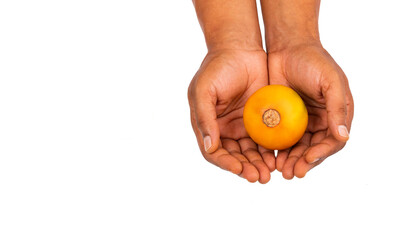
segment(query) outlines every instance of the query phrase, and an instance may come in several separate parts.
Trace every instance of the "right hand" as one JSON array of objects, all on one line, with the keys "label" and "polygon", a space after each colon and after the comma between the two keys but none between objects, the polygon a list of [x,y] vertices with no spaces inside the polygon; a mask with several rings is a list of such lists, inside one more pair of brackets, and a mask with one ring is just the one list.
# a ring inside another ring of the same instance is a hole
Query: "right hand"
[{"label": "right hand", "polygon": [[275,168],[275,158],[274,151],[265,149],[253,142],[246,132],[243,122],[243,109],[247,100],[255,91],[264,86],[268,85],[267,56],[263,50],[256,51],[240,50],[220,50],[215,52],[209,52],[205,58],[200,68],[192,80],[188,90],[188,98],[190,107],[191,121],[200,149],[205,159],[221,168],[237,174],[251,182],[267,183],[270,179],[270,174]]}]

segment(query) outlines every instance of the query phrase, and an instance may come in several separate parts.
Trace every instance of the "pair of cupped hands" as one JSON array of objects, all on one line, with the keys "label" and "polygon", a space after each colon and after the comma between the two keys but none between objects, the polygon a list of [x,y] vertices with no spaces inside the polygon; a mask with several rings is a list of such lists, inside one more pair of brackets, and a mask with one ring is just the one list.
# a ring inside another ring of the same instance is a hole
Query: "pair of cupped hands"
[{"label": "pair of cupped hands", "polygon": [[[267,53],[262,49],[257,50],[237,49],[221,49],[208,52],[200,68],[190,83],[188,94],[192,126],[203,156],[211,163],[217,166],[240,176],[251,182],[267,183],[270,179],[270,174],[276,169],[281,172],[285,179],[291,179],[295,176],[301,178],[305,176],[307,172],[344,147],[349,137],[349,132],[353,117],[354,105],[347,78],[343,71],[319,42],[307,42],[294,44],[272,52]],[[285,85],[295,90],[302,98],[308,110],[309,118],[307,129],[301,140],[291,148],[277,151],[266,149],[256,144],[248,135],[243,124],[243,111],[245,103],[254,92],[264,86],[272,84]]]}]

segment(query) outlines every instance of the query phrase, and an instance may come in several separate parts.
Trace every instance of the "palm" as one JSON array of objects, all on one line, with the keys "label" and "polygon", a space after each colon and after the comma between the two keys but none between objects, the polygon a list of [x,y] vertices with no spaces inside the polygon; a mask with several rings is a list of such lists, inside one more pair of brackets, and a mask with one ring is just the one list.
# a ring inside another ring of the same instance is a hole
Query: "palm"
[{"label": "palm", "polygon": [[306,105],[310,115],[308,128],[307,131],[314,132],[328,128],[325,101],[321,91],[321,77],[329,68],[333,68],[335,66],[327,66],[329,55],[326,55],[317,48],[316,49],[310,48],[312,49],[298,49],[297,51],[281,53],[269,56],[270,76],[270,84],[279,84],[288,86],[294,89],[298,93],[300,94]]},{"label": "palm", "polygon": [[[276,163],[278,170],[282,171],[285,178],[290,179],[294,176],[294,167],[300,170],[299,176],[303,176],[310,169],[320,163],[323,159],[311,165],[305,161],[305,153],[313,146],[319,143],[328,141],[333,142],[332,137],[328,138],[330,135],[326,106],[326,100],[323,95],[322,90],[325,86],[324,78],[333,73],[344,73],[325,50],[318,46],[308,46],[306,47],[299,47],[271,54],[268,57],[270,84],[279,84],[291,87],[302,97],[309,113],[309,122],[306,132],[301,140],[293,147],[279,152]],[[337,146],[336,151],[343,147],[344,143]],[[333,153],[332,150],[329,155]]]},{"label": "palm", "polygon": [[243,124],[243,108],[248,98],[258,89],[268,84],[267,75],[267,68],[263,53],[252,53],[250,56],[251,60],[247,61],[247,56],[237,59],[231,59],[230,62],[224,65],[224,75],[217,81],[213,82],[214,86],[218,95],[216,110],[218,118],[217,120],[219,125],[221,138],[237,140],[248,137]]},{"label": "palm", "polygon": [[[201,89],[209,88],[215,104],[216,116],[216,121],[219,128],[220,140],[220,147],[210,156],[206,156],[207,159],[222,167],[227,161],[231,161],[231,157],[240,161],[243,167],[241,176],[251,181],[259,181],[263,183],[267,182],[270,177],[270,171],[274,170],[274,153],[258,146],[250,139],[245,129],[243,122],[243,111],[244,105],[249,97],[258,89],[268,84],[267,63],[267,57],[264,51],[228,51],[220,54],[208,55],[204,61],[200,69],[191,84],[192,89],[198,90],[202,85]],[[191,113],[193,126],[196,120]],[[202,82],[206,80],[209,81],[209,86]]]}]

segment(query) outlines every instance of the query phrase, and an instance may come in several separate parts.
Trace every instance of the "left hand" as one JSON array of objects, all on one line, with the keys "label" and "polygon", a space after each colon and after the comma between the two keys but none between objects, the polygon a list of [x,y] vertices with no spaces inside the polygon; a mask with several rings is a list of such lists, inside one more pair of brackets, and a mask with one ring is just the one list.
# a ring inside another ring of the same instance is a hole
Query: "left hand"
[{"label": "left hand", "polygon": [[301,96],[305,103],[309,114],[309,121],[307,129],[301,140],[291,148],[279,151],[276,161],[276,169],[282,172],[284,178],[291,179],[295,176],[300,178],[304,177],[309,170],[318,165],[328,157],[342,149],[345,145],[349,137],[349,132],[353,118],[354,106],[352,95],[349,86],[347,78],[342,70],[334,60],[318,41],[312,41],[310,42],[298,42],[294,44],[289,44],[275,51],[268,53],[268,58],[269,80],[270,84],[278,84],[288,86],[292,88]]}]

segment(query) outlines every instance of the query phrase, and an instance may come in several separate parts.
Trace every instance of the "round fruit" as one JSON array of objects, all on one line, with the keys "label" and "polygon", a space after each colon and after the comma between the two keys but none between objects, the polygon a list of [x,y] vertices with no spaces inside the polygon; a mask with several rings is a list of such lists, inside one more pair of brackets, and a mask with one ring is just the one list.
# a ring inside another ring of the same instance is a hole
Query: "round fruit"
[{"label": "round fruit", "polygon": [[250,137],[258,144],[268,149],[277,150],[287,149],[299,141],[304,134],[308,123],[308,115],[306,107],[300,96],[295,91],[288,87],[280,85],[268,85],[255,92],[248,100],[245,105],[243,115],[244,125]]}]

